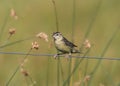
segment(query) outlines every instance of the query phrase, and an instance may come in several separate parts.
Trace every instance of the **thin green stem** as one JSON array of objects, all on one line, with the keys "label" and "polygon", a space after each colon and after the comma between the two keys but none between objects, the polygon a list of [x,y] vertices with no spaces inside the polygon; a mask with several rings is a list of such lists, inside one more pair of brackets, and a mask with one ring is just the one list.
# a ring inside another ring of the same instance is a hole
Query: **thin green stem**
[{"label": "thin green stem", "polygon": [[[86,59],[85,69],[84,72],[84,76],[82,77],[85,77],[87,73],[89,61],[89,59]],[[81,86],[85,86],[85,83],[83,81]]]},{"label": "thin green stem", "polygon": [[[68,66],[68,76],[71,74],[71,70],[72,64],[71,64],[72,62],[72,58],[70,58]],[[70,79],[68,81],[68,86],[70,86],[70,82],[72,78],[70,76]]]},{"label": "thin green stem", "polygon": [[[30,75],[29,78],[32,84],[32,86],[35,86],[36,85],[32,77]],[[29,86],[29,85],[28,84],[28,86]]]},{"label": "thin green stem", "polygon": [[18,66],[15,71],[9,79],[6,84],[6,86],[9,86],[10,83],[16,74],[20,67],[21,66]]},{"label": "thin green stem", "polygon": [[[76,0],[73,0],[73,5],[72,18],[72,32],[71,37],[73,44],[74,42],[74,33],[75,27],[76,13]],[[74,60],[71,58],[69,62],[68,75],[68,77],[71,73],[74,67]],[[68,81],[68,86],[73,86],[73,74]]]},{"label": "thin green stem", "polygon": [[63,84],[63,86],[66,86],[67,83],[71,77],[75,72],[84,58],[90,50],[89,48],[88,51],[84,54],[83,58],[79,60],[80,61],[76,63],[74,68],[73,69],[71,73],[67,78]]},{"label": "thin green stem", "polygon": [[60,67],[59,69],[60,65],[59,67],[60,62],[60,58],[58,56],[57,65],[57,86],[60,86],[60,73],[59,75]]},{"label": "thin green stem", "polygon": [[57,33],[59,31],[59,27],[58,16],[57,11],[56,4],[54,0],[52,0],[53,5],[54,9],[55,16],[56,22],[56,27]]},{"label": "thin green stem", "polygon": [[[103,1],[100,0],[98,3],[98,4],[95,11],[94,12],[90,22],[88,26],[88,28],[85,34],[83,41],[84,42],[88,37],[89,36],[92,29],[92,27],[95,21],[101,6],[101,2]],[[87,71],[87,69],[88,63],[86,63],[86,67],[84,75],[86,75]],[[83,46],[83,44],[82,44],[79,50],[82,52]],[[76,58],[76,63],[78,63],[79,65],[79,60],[78,62]],[[80,61],[82,62],[84,60],[81,59]],[[76,66],[78,64],[74,65]],[[85,85],[83,84],[82,84],[83,86]],[[88,60],[86,61],[88,62]],[[80,55],[80,54],[79,53],[79,55]]]},{"label": "thin green stem", "polygon": [[[52,0],[53,5],[54,9],[55,16],[56,24],[56,31],[58,32],[59,31],[59,27],[58,16],[57,11],[56,4],[54,0]],[[60,63],[60,59],[58,55],[57,66],[57,86],[61,85],[60,84],[60,78],[59,80],[60,76],[59,74],[60,68],[59,67]],[[58,54],[58,51],[57,52]]]},{"label": "thin green stem", "polygon": [[[16,67],[15,71],[9,79],[6,84],[6,86],[9,86],[10,83],[15,76],[21,66],[21,64],[19,64],[17,68]],[[23,64],[24,62],[31,51],[32,50],[31,48],[25,56],[22,62]]]},{"label": "thin green stem", "polygon": [[84,39],[85,39],[89,36],[92,29],[92,27],[95,21],[100,9],[102,2],[102,0],[99,0],[98,4],[94,13],[93,14],[92,18],[88,26],[88,30],[86,32]]},{"label": "thin green stem", "polygon": [[8,11],[5,17],[5,21],[4,19],[3,24],[1,28],[0,35],[0,40],[1,40],[3,32],[5,28],[5,27],[7,24],[9,17],[9,11]]},{"label": "thin green stem", "polygon": [[29,37],[21,40],[19,40],[9,43],[5,44],[0,46],[0,49],[2,49],[2,48],[10,46],[24,41],[28,40],[33,39],[33,37]]},{"label": "thin green stem", "polygon": [[74,40],[74,32],[75,26],[76,14],[76,5],[75,1],[77,0],[73,0],[73,6],[72,19],[72,38],[71,36],[72,40],[73,43]]},{"label": "thin green stem", "polygon": [[46,86],[48,86],[49,80],[49,71],[50,63],[49,62],[50,58],[46,59],[48,60],[47,63],[48,63],[47,66],[47,72],[46,76],[47,74],[46,79],[47,79],[46,82]]},{"label": "thin green stem", "polygon": [[62,80],[64,83],[64,74],[62,64],[60,59],[60,67]]},{"label": "thin green stem", "polygon": [[[96,8],[96,9],[93,14],[90,22],[88,26],[88,28],[84,36],[83,41],[84,42],[88,37],[89,36],[92,29],[92,27],[95,21],[100,9],[102,2],[102,0],[99,0],[98,4]],[[79,50],[81,51],[83,47],[83,46],[82,44]]]},{"label": "thin green stem", "polygon": [[[106,53],[108,49],[110,46],[110,45],[115,37],[117,33],[117,31],[118,33],[120,29],[120,25],[115,31],[111,37],[110,38],[103,50],[101,54],[100,53],[100,57],[103,57]],[[95,74],[98,69],[101,62],[102,62],[101,58],[97,63],[92,72],[91,73],[91,74],[93,78]],[[92,77],[89,82],[88,86],[90,86],[92,79]]]}]

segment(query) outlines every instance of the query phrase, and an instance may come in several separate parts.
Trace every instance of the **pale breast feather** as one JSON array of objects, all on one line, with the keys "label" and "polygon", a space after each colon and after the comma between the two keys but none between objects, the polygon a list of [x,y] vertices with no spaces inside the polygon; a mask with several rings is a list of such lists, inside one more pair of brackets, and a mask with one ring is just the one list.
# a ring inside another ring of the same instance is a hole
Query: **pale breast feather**
[{"label": "pale breast feather", "polygon": [[70,51],[70,47],[68,46],[66,46],[65,42],[61,40],[56,40],[55,43],[57,49],[64,52],[69,52]]}]

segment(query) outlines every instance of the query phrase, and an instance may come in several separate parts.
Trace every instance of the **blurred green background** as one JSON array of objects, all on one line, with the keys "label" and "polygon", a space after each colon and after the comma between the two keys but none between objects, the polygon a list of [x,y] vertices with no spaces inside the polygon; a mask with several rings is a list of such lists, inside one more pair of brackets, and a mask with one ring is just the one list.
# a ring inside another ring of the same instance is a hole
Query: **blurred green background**
[{"label": "blurred green background", "polygon": [[[84,38],[85,35],[88,29],[91,29],[87,38],[88,39],[89,39],[92,44],[94,44],[90,52],[87,56],[100,56],[104,49],[107,45],[107,43],[116,29],[119,28],[120,22],[120,0],[75,0],[75,18],[74,16],[75,21],[73,22],[73,0],[55,0],[58,16],[59,26],[59,30],[64,36],[70,40],[74,39],[74,43],[79,46],[81,46],[83,42]],[[34,38],[29,39],[31,40],[26,40],[0,49],[0,51],[5,52],[20,52],[27,53],[31,47],[31,43],[34,41],[38,41],[40,46],[38,50],[32,50],[31,54],[32,53],[37,54],[55,54],[56,50],[53,45],[50,49],[49,46],[52,40],[52,36],[51,38],[52,33],[56,31],[56,23],[54,11],[53,4],[51,0],[1,0],[0,3],[0,37],[0,42],[1,46],[5,44],[8,36],[9,36],[8,31],[11,27],[17,28],[16,29],[16,34],[12,36],[8,42],[6,43],[10,43],[15,41],[20,40],[34,36],[40,32],[45,32],[49,37],[49,42],[46,42],[40,39]],[[36,86],[57,86],[57,62],[59,62],[52,57],[50,57],[28,56],[28,62],[24,65],[26,70],[29,72],[32,79],[36,81]],[[101,82],[104,86],[120,86],[120,64],[119,60],[114,60],[116,61],[110,60],[102,60],[102,62],[99,66],[99,68],[92,79],[90,86],[100,86]],[[10,55],[0,54],[0,86],[5,86],[6,83],[14,72],[16,68],[24,57],[24,55]],[[83,79],[83,75],[85,71],[85,65],[87,61],[89,63],[87,71],[87,75],[89,75],[92,71],[99,60],[97,59],[85,59],[81,64],[79,68],[75,73],[73,79],[73,86],[75,86],[74,84],[79,81]],[[115,57],[120,58],[120,37],[120,32],[117,32],[117,33],[113,40],[104,56],[105,57],[111,57],[109,58]],[[13,79],[10,83],[9,86],[31,86],[26,84],[27,82],[30,83],[29,77],[26,81],[26,78],[18,71],[14,78]],[[65,58],[61,58],[62,69],[64,74],[64,79],[67,79],[68,74],[67,76],[68,71],[69,63]],[[18,17],[17,21],[14,18],[10,17],[10,11],[12,8],[15,10],[16,14]],[[60,79],[60,86],[62,86],[62,79]],[[74,36],[75,37],[72,36],[72,32],[73,30]],[[73,25],[74,22],[74,29],[72,30]]]}]

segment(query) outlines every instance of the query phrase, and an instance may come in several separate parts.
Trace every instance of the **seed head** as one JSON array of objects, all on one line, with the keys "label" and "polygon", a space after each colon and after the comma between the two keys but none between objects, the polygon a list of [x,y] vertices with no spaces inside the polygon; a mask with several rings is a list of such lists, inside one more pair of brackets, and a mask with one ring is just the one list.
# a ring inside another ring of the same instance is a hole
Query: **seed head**
[{"label": "seed head", "polygon": [[46,41],[47,43],[48,41],[48,35],[46,33],[42,32],[41,32],[35,36],[39,38],[40,38]]},{"label": "seed head", "polygon": [[84,79],[84,82],[88,82],[90,79],[90,75],[86,75]]},{"label": "seed head", "polygon": [[85,48],[87,49],[91,48],[91,45],[88,39],[86,39],[84,43]]},{"label": "seed head", "polygon": [[18,19],[18,15],[17,17],[15,10],[12,8],[10,12],[10,16],[14,18],[14,19]]},{"label": "seed head", "polygon": [[35,41],[36,42],[32,42],[32,48],[30,49],[34,49],[38,50],[39,48],[39,44]]},{"label": "seed head", "polygon": [[16,30],[15,28],[10,28],[9,31],[10,36],[11,35],[15,34]]},{"label": "seed head", "polygon": [[29,76],[29,73],[21,67],[20,72],[21,70],[21,73],[25,76]]},{"label": "seed head", "polygon": [[74,85],[75,86],[80,86],[81,85],[81,81],[77,81],[79,82],[75,82]]}]

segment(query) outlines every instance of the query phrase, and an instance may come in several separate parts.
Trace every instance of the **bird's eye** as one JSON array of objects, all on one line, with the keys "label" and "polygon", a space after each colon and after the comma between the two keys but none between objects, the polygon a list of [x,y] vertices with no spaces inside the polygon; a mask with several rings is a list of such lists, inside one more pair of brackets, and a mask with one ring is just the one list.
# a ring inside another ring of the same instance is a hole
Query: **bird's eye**
[{"label": "bird's eye", "polygon": [[56,34],[57,37],[59,34]]}]

